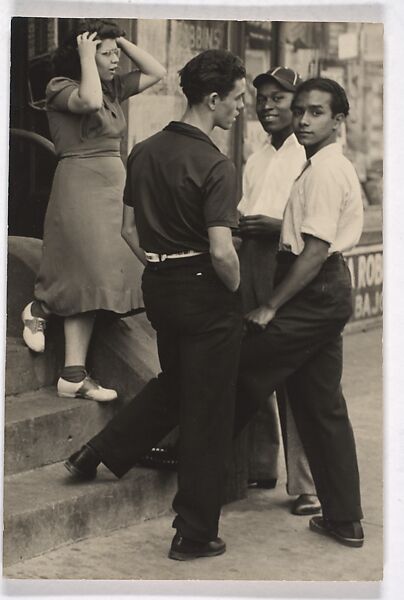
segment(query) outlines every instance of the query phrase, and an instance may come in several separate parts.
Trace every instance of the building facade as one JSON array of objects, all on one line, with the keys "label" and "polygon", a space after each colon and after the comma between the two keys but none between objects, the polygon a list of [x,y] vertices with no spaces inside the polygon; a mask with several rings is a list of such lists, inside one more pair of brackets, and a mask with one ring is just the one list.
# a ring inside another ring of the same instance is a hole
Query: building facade
[{"label": "building facade", "polygon": [[[214,141],[236,164],[240,187],[244,163],[250,154],[261,146],[266,137],[255,115],[255,91],[252,82],[256,75],[280,64],[294,68],[305,78],[321,75],[338,80],[345,87],[351,106],[351,111],[340,140],[345,152],[354,163],[361,181],[366,212],[364,241],[374,248],[373,262],[380,263],[382,221],[381,217],[383,160],[383,25],[368,23],[346,23],[192,20],[175,19],[161,20],[117,18],[130,39],[154,55],[167,68],[167,76],[159,83],[123,104],[128,127],[121,147],[124,160],[135,143],[158,131],[171,120],[180,118],[185,108],[185,99],[179,87],[178,70],[197,53],[210,48],[223,48],[232,50],[244,60],[247,72],[247,87],[245,97],[245,110],[230,132],[214,131]],[[51,74],[50,56],[53,49],[65,39],[75,20],[70,18],[15,17],[12,21],[11,52],[9,234],[41,238],[45,213],[56,160],[49,148],[49,133],[44,105],[44,91]],[[121,67],[123,72],[129,69],[129,60],[123,55]],[[354,254],[352,269],[359,268],[359,255]],[[381,289],[377,288],[379,295],[372,306],[381,306]]]}]

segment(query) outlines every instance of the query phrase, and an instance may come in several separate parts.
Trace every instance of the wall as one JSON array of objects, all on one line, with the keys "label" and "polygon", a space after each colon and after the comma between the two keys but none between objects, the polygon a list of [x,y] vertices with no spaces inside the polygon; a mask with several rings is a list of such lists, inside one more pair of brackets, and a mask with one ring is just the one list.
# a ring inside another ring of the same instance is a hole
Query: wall
[{"label": "wall", "polygon": [[[179,86],[179,78],[178,71],[194,56],[204,50],[212,48],[228,48],[228,23],[224,21],[145,20],[139,19],[137,23],[137,42],[140,47],[145,49],[158,59],[167,68],[167,76],[163,81],[141,94],[130,99],[128,126],[128,151],[135,144],[163,128],[171,120],[177,120],[181,118],[186,107],[186,101]],[[219,130],[215,130],[212,137],[224,153],[230,153],[230,133]]]},{"label": "wall", "polygon": [[305,78],[316,76],[329,77],[336,80],[345,88],[351,107],[342,141],[345,153],[355,165],[366,195],[365,201],[366,205],[382,205],[383,195],[383,23],[306,23],[288,22],[282,23],[280,40],[282,61],[286,66],[294,68]]}]

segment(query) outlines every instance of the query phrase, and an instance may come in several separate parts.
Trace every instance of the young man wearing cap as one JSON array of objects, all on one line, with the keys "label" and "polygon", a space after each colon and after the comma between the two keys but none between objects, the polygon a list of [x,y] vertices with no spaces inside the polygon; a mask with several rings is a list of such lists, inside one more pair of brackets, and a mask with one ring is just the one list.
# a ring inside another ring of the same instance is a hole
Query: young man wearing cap
[{"label": "young man wearing cap", "polygon": [[147,315],[157,334],[157,344],[162,373],[158,380],[163,392],[153,395],[154,382],[85,446],[66,461],[66,466],[75,476],[94,477],[100,460],[117,476],[121,477],[154,445],[179,423],[179,449],[178,490],[173,502],[175,534],[169,553],[171,559],[184,560],[223,554],[226,545],[218,536],[218,526],[232,442],[236,380],[243,324],[240,298],[237,292],[240,280],[238,257],[232,241],[231,228],[237,225],[237,202],[235,166],[209,138],[213,128],[230,129],[244,105],[245,69],[240,59],[228,50],[208,50],[191,59],[180,72],[181,86],[189,104],[181,122],[172,122],[162,131],[136,145],[129,156],[122,234],[135,254],[146,264],[142,287]]},{"label": "young man wearing cap", "polygon": [[285,382],[294,417],[306,452],[322,508],[322,517],[311,517],[310,529],[352,547],[361,547],[364,540],[358,468],[354,437],[341,387],[342,365],[342,331],[352,312],[351,277],[342,253],[354,247],[360,238],[363,224],[363,208],[359,181],[353,165],[342,154],[341,146],[336,143],[337,134],[349,111],[349,104],[344,90],[337,82],[322,77],[303,82],[298,88],[292,103],[294,132],[306,149],[307,162],[302,172],[293,185],[283,218],[274,289],[265,302],[245,317],[252,333],[243,339],[238,384],[237,425],[240,429],[248,416],[281,382]]},{"label": "young man wearing cap", "polygon": [[[241,214],[239,230],[243,241],[239,251],[241,275],[241,291],[244,313],[248,312],[264,303],[271,296],[283,213],[294,181],[300,173],[306,161],[305,150],[293,133],[291,104],[296,87],[303,81],[293,69],[278,66],[255,77],[253,84],[256,89],[256,110],[259,121],[268,135],[265,145],[249,157],[245,167],[243,179],[243,197],[238,207]],[[274,487],[277,481],[279,445],[279,419],[281,426],[287,472],[287,490],[289,495],[297,497],[292,505],[292,513],[300,515],[316,514],[321,510],[307,461],[284,389],[279,389],[276,394],[267,398],[249,426],[250,453],[249,458],[249,485],[265,488]]]}]

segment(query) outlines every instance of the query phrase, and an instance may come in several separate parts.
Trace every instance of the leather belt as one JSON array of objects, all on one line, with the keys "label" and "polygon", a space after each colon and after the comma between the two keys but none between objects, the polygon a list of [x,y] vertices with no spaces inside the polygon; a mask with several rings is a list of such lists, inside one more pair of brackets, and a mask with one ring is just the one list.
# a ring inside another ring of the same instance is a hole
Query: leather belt
[{"label": "leather belt", "polygon": [[145,251],[145,255],[148,262],[156,263],[163,262],[168,259],[179,259],[204,254],[204,252],[199,252],[191,250],[186,251],[181,251],[177,253],[169,254],[161,254],[150,252]]}]

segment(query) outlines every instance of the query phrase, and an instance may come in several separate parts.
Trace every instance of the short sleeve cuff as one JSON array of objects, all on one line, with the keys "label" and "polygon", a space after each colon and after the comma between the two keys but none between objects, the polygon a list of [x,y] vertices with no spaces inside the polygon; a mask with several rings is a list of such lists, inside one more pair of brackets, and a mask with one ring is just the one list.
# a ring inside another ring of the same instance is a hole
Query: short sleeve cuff
[{"label": "short sleeve cuff", "polygon": [[48,109],[67,110],[68,106],[68,101],[73,91],[79,88],[79,84],[75,80],[59,77],[51,80],[46,89],[46,103]]},{"label": "short sleeve cuff", "polygon": [[325,223],[318,222],[315,226],[302,224],[301,229],[301,234],[307,234],[317,238],[331,245],[334,243],[335,239],[336,232],[334,227],[330,227],[329,223]]},{"label": "short sleeve cuff", "polygon": [[237,219],[233,219],[235,220],[221,220],[211,221],[207,223],[206,224],[207,228],[213,227],[217,227],[221,226],[230,228],[234,228],[238,226],[238,222]]},{"label": "short sleeve cuff", "polygon": [[125,205],[133,207],[134,205],[133,199],[129,189],[127,188],[129,188],[128,184],[126,184],[124,189],[123,196],[123,202]]}]

